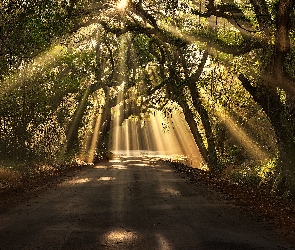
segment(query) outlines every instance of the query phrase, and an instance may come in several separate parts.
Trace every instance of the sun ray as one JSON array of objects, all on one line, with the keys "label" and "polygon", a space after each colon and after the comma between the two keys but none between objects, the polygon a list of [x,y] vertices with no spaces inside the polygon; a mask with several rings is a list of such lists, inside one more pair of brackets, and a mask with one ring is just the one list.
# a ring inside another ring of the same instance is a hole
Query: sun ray
[{"label": "sun ray", "polygon": [[[270,158],[270,155],[258,145],[258,143],[249,136],[243,127],[239,125],[231,115],[227,112],[226,111],[224,107],[217,103],[215,103],[214,108],[214,114],[222,121],[226,128],[235,139],[243,146],[246,151],[252,158],[257,160],[258,161],[264,161]],[[210,98],[208,94],[205,93],[205,91],[201,91],[201,93],[205,102],[210,102]]]},{"label": "sun ray", "polygon": [[[94,159],[95,155],[95,151],[97,146],[97,142],[99,135],[101,122],[101,118],[102,118],[101,114],[96,118],[96,123],[94,129],[92,140],[89,152],[88,163],[92,163]],[[99,112],[101,113],[103,112]]]},{"label": "sun ray", "polygon": [[122,0],[118,1],[116,6],[118,10],[122,11],[125,10],[128,5],[128,0]]},{"label": "sun ray", "polygon": [[85,51],[85,44],[89,44],[93,43],[92,36],[97,33],[98,25],[96,24],[92,24],[88,26],[80,28],[79,30],[66,38],[64,42],[60,44],[56,43],[51,45],[47,50],[41,53],[30,61],[31,62],[24,63],[17,69],[13,71],[10,75],[5,76],[3,81],[1,83],[1,88],[0,97],[7,92],[17,88],[30,79],[39,74],[43,72],[47,69],[51,69],[55,67],[60,64],[64,56],[72,51],[78,52],[79,51]]}]

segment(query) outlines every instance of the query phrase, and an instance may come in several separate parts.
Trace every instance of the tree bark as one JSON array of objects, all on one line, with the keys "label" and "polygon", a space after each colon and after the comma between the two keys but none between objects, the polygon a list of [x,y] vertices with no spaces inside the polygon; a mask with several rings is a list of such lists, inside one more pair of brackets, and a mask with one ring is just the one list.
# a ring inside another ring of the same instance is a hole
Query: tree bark
[{"label": "tree bark", "polygon": [[213,173],[217,173],[220,169],[218,169],[218,158],[216,153],[216,149],[215,140],[209,116],[207,111],[204,107],[200,99],[199,93],[197,88],[195,84],[195,82],[189,82],[188,86],[190,90],[193,102],[194,107],[198,112],[200,116],[205,132],[206,137],[208,146],[208,155],[206,160],[208,164],[209,168]]},{"label": "tree bark", "polygon": [[[204,127],[206,137],[208,146],[208,157],[206,160],[208,164],[209,168],[213,173],[217,173],[221,169],[218,169],[218,158],[216,153],[216,149],[215,140],[209,116],[207,111],[203,105],[201,100],[200,97],[199,91],[196,85],[196,83],[200,77],[203,71],[205,65],[208,58],[208,53],[205,51],[202,58],[197,70],[192,76],[187,78],[186,84],[190,91],[193,103],[195,110],[199,113],[203,127]],[[186,68],[186,66],[184,63],[184,67]]]},{"label": "tree bark", "polygon": [[182,107],[186,122],[188,123],[189,127],[197,145],[199,149],[201,155],[205,162],[209,165],[210,163],[210,156],[205,146],[201,135],[199,132],[198,126],[194,118],[194,115],[187,104],[188,103],[183,102],[178,104]]},{"label": "tree bark", "polygon": [[287,95],[295,96],[295,81],[287,74],[284,66],[285,60],[287,54],[290,50],[290,33],[291,15],[294,8],[294,1],[290,0],[280,0],[278,4],[276,29],[275,46],[270,63],[266,69],[263,75],[263,79],[267,81],[270,86],[279,87],[286,91]]},{"label": "tree bark", "polygon": [[253,87],[248,79],[244,76],[240,74],[239,79],[246,90],[251,94],[253,98],[262,108],[269,118],[275,132],[277,138],[278,148],[278,164],[279,170],[281,170],[283,175],[280,182],[278,186],[278,192],[281,193],[285,192],[287,186],[290,189],[293,200],[295,197],[295,153],[294,132],[291,127],[290,120],[286,119],[286,111],[275,88],[272,89],[268,86],[262,84],[257,87]]},{"label": "tree bark", "polygon": [[67,145],[66,149],[67,153],[69,153],[77,151],[79,147],[78,138],[78,131],[82,121],[83,116],[87,107],[87,104],[88,98],[92,92],[90,88],[87,88],[84,93],[81,99],[75,112],[74,117],[69,126],[66,135],[67,141]]}]

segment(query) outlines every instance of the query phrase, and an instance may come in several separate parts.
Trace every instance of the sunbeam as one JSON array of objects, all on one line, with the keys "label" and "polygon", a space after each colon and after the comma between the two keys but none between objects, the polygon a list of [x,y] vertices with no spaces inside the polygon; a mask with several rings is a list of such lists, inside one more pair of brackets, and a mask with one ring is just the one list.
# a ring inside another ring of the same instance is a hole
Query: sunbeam
[{"label": "sunbeam", "polygon": [[86,104],[89,97],[90,92],[90,88],[87,88],[83,95],[80,102],[79,103],[73,119],[69,126],[69,128],[67,132],[67,148],[72,142],[72,138],[77,129],[78,124],[79,125],[82,114],[84,111],[84,107]]},{"label": "sunbeam", "polygon": [[7,92],[16,88],[20,86],[25,82],[29,80],[38,74],[41,74],[44,70],[53,68],[60,64],[62,59],[67,53],[71,53],[73,50],[75,53],[91,49],[93,49],[93,35],[96,34],[97,30],[100,27],[96,24],[92,24],[88,26],[80,28],[79,30],[66,38],[62,43],[58,44],[52,44],[51,47],[44,52],[40,54],[29,62],[20,64],[22,65],[9,75],[5,77],[1,84],[1,89],[0,96]]},{"label": "sunbeam", "polygon": [[101,123],[102,115],[98,115],[96,119],[96,121],[93,133],[91,144],[89,152],[88,163],[92,163],[94,159],[96,151],[98,136],[99,136],[100,128]]},{"label": "sunbeam", "polygon": [[188,161],[187,164],[197,168],[202,168],[206,169],[203,165],[203,161],[198,148],[195,142],[188,125],[187,124],[183,115],[177,112],[173,115],[173,117],[169,119],[174,129],[173,130],[176,135],[176,141],[180,146],[181,144],[181,155],[183,155],[187,157]]},{"label": "sunbeam", "polygon": [[225,110],[220,107],[219,107],[214,110],[216,110],[215,115],[219,117],[218,118],[222,120],[226,127],[230,132],[232,136],[236,138],[246,150],[254,159],[263,161],[269,158],[268,154],[258,146],[256,142],[246,133],[244,129],[235,122],[230,116],[230,115],[225,112]]},{"label": "sunbeam", "polygon": [[152,117],[150,122],[151,128],[151,135],[155,143],[156,148],[152,149],[159,152],[159,154],[164,154],[165,150],[166,152],[165,144],[161,132],[162,124],[162,120],[157,111],[154,116],[155,117]]},{"label": "sunbeam", "polygon": [[113,114],[113,133],[114,133],[112,138],[113,138],[112,144],[113,146],[113,150],[116,151],[121,147],[122,140],[120,132],[121,128],[120,124],[119,124],[122,117],[124,99],[124,95],[123,90],[124,92],[124,87],[125,83],[123,82],[119,88],[118,90],[116,105],[112,110]]},{"label": "sunbeam", "polygon": [[32,78],[35,75],[41,72],[45,68],[50,67],[54,67],[55,63],[65,54],[67,50],[65,46],[57,45],[43,53],[34,59],[33,62],[29,63],[25,63],[17,70],[12,74],[6,77],[1,83],[1,89],[0,96],[7,92],[20,86],[25,82]]},{"label": "sunbeam", "polygon": [[121,11],[125,10],[128,5],[128,0],[120,0],[119,2],[118,0],[117,6],[116,4],[117,9]]},{"label": "sunbeam", "polygon": [[[202,157],[201,157],[197,146],[187,124],[182,116],[177,111],[173,113],[173,117],[166,118],[163,113],[155,110],[148,120],[144,122],[140,130],[139,128],[140,120],[136,120],[126,119],[123,123],[120,129],[114,129],[119,133],[115,136],[119,142],[114,142],[112,150],[115,154],[134,155],[140,154],[157,155],[168,159],[180,161],[197,168],[204,168]],[[169,128],[164,129],[165,123]]]},{"label": "sunbeam", "polygon": [[[258,161],[264,161],[269,159],[270,155],[264,150],[259,147],[257,142],[254,141],[247,133],[231,116],[220,104],[216,103],[215,102],[214,109],[214,113],[223,123],[226,127],[226,128],[230,133],[232,137],[233,137],[244,147],[248,154]],[[201,91],[201,93],[205,102],[210,102],[209,99],[209,95],[204,92],[206,91]]]}]

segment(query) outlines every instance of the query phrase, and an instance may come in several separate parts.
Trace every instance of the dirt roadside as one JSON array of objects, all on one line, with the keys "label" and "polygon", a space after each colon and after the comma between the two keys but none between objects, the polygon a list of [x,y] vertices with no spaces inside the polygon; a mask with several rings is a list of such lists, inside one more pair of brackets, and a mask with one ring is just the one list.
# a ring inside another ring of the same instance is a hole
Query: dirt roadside
[{"label": "dirt roadside", "polygon": [[193,168],[187,166],[179,163],[170,163],[180,175],[196,185],[203,185],[213,190],[217,191],[220,196],[220,198],[228,201],[240,207],[249,213],[258,217],[262,221],[270,221],[284,237],[288,238],[295,245],[295,202],[289,199],[284,199],[270,194],[260,189],[252,187],[253,186],[232,183],[225,179],[220,179],[213,176],[208,172]]},{"label": "dirt roadside", "polygon": [[90,165],[72,164],[72,165],[65,167],[54,169],[54,171],[51,169],[46,172],[39,173],[38,175],[35,175],[30,178],[23,177],[22,180],[15,183],[11,183],[10,185],[6,185],[0,189],[0,214],[4,212],[8,211],[19,203],[27,200],[37,195],[41,192],[49,188],[57,185],[62,182],[72,178],[78,174],[82,169],[86,169],[92,166]]}]

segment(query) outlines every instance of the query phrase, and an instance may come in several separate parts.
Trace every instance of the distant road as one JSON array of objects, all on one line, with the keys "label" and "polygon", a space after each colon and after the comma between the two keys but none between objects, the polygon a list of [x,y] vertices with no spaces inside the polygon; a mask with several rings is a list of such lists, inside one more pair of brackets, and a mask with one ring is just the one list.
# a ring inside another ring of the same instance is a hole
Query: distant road
[{"label": "distant road", "polygon": [[80,172],[77,176],[41,193],[36,197],[19,204],[8,212],[0,215],[0,250],[21,249],[72,249],[105,249],[176,250],[208,250],[213,249],[223,250],[278,249],[294,249],[275,234],[270,225],[264,222],[259,222],[245,213],[241,209],[218,198],[217,194],[203,186],[197,186],[180,177],[169,164],[159,162],[154,157],[142,156],[117,158],[109,162]]}]

